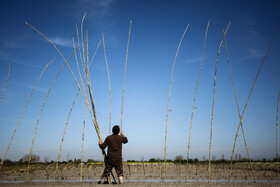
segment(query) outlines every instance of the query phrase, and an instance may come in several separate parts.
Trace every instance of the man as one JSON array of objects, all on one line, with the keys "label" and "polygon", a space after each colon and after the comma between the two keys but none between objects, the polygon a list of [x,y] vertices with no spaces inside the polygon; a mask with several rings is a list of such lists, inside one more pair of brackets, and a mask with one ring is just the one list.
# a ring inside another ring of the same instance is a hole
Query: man
[{"label": "man", "polygon": [[[99,146],[101,149],[105,149],[108,145],[107,156],[105,159],[105,167],[100,183],[103,184],[110,174],[112,170],[112,168],[115,168],[119,182],[121,185],[123,182],[123,174],[122,155],[122,146],[123,142],[124,144],[128,142],[128,140],[125,136],[121,130],[121,133],[118,125],[114,126],[112,130],[113,134],[108,136],[107,137],[104,142],[99,141]],[[120,136],[119,133],[121,134]]]}]

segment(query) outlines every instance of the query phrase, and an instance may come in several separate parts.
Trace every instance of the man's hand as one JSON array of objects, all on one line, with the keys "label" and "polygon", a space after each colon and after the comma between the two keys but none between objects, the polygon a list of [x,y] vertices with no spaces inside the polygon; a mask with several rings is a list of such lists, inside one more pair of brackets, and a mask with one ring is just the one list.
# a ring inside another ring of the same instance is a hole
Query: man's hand
[{"label": "man's hand", "polygon": [[125,136],[122,130],[121,133],[120,131],[121,136],[125,137]]},{"label": "man's hand", "polygon": [[98,144],[101,145],[102,143],[101,139]]}]

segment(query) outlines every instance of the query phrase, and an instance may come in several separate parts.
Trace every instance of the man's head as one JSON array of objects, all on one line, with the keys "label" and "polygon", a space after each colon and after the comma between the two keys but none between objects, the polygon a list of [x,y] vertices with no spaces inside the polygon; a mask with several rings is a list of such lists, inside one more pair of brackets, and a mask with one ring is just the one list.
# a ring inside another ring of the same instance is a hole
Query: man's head
[{"label": "man's head", "polygon": [[115,125],[112,130],[112,131],[114,135],[118,135],[120,131],[120,129],[118,125]]}]

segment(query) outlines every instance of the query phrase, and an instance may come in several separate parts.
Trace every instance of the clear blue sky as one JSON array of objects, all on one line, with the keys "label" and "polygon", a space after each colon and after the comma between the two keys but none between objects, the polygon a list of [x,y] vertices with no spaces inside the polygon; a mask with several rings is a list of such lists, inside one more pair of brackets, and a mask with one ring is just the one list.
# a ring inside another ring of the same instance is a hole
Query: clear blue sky
[{"label": "clear blue sky", "polygon": [[[2,91],[8,71],[9,63],[11,61],[11,74],[3,97],[0,103],[0,155],[2,159],[18,120],[33,88],[44,66],[56,57],[54,61],[44,74],[31,100],[20,124],[9,151],[7,158],[17,160],[29,152],[37,119],[46,94],[53,80],[63,63],[62,59],[54,48],[43,38],[25,24],[25,20],[38,29],[53,41],[67,58],[72,52],[72,31],[76,36],[75,23],[80,25],[83,14],[87,12],[83,28],[89,32],[90,58],[104,32],[112,87],[112,126],[121,122],[121,105],[126,47],[130,20],[133,20],[130,42],[126,80],[123,123],[123,130],[129,141],[123,148],[123,159],[137,159],[163,158],[166,111],[170,77],[174,57],[185,26],[190,25],[180,49],[175,67],[170,102],[170,109],[175,111],[169,113],[167,145],[167,159],[174,159],[176,155],[182,155],[186,158],[192,103],[201,60],[205,31],[208,20],[211,18],[206,45],[205,58],[199,85],[193,122],[190,157],[202,159],[204,154],[207,159],[209,146],[214,75],[218,47],[223,35],[222,30],[226,28],[228,21],[232,22],[227,35],[230,61],[241,111],[242,111],[259,67],[277,27],[280,22],[279,1],[170,1],[89,0],[52,1],[21,1],[7,0],[1,2],[0,13],[0,87]],[[280,87],[280,33],[278,33],[258,79],[249,102],[243,121],[247,142],[252,159],[275,157],[275,133],[277,98]],[[65,67],[56,82],[46,103],[37,131],[33,152],[40,155],[42,160],[46,157],[56,160],[64,127],[69,111],[78,88],[68,68]],[[223,153],[228,160],[232,150],[236,130],[239,122],[238,114],[226,59],[225,45],[223,45],[220,53],[217,76],[213,134],[212,153],[218,160]],[[90,70],[98,119],[103,140],[108,135],[109,121],[109,88],[103,51],[101,47]],[[61,159],[81,157],[82,131],[84,103],[80,94],[73,111],[68,126],[63,146]],[[86,122],[84,158],[101,159],[101,152],[98,146],[98,139],[88,112],[87,111]],[[241,153],[242,157],[247,157],[241,132],[237,140],[236,153]],[[78,76],[74,56],[68,62]]]}]

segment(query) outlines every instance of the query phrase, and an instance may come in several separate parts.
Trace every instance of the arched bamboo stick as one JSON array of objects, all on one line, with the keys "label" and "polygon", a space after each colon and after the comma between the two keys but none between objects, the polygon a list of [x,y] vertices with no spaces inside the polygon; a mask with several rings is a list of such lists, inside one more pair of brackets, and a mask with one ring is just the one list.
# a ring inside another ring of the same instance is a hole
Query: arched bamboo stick
[{"label": "arched bamboo stick", "polygon": [[164,182],[165,175],[166,159],[166,150],[167,134],[168,119],[169,105],[171,89],[171,85],[173,81],[173,74],[176,61],[177,57],[182,41],[189,26],[189,23],[185,29],[178,46],[174,60],[172,68],[171,77],[169,87],[169,92],[167,105],[166,122],[165,138],[164,151],[164,164],[163,169],[162,182]]},{"label": "arched bamboo stick", "polygon": [[215,73],[214,81],[213,96],[212,110],[211,123],[210,139],[209,150],[209,176],[208,183],[210,183],[211,177],[211,152],[212,140],[213,124],[214,112],[215,96],[216,81],[217,71],[218,60],[220,52],[221,47],[227,32],[229,27],[231,23],[230,21],[229,23],[226,30],[223,35],[223,38],[219,46],[218,52],[216,60]]},{"label": "arched bamboo stick", "polygon": [[188,163],[189,159],[190,145],[191,135],[192,125],[193,115],[195,107],[195,103],[197,91],[200,77],[202,69],[204,57],[205,48],[207,35],[210,22],[210,19],[209,19],[206,30],[205,35],[203,50],[202,58],[201,62],[200,69],[198,77],[196,86],[195,91],[193,103],[191,118],[190,126],[189,137],[188,146],[187,157],[186,174],[186,181],[187,183],[188,171]]},{"label": "arched bamboo stick", "polygon": [[111,90],[111,86],[110,79],[109,70],[108,66],[106,53],[105,49],[105,45],[104,34],[102,33],[103,46],[105,59],[107,71],[108,77],[109,86],[110,96],[110,109],[109,124],[109,135],[111,131],[111,121],[112,107]]},{"label": "arched bamboo stick", "polygon": [[[229,59],[227,44],[226,38],[225,37],[225,41],[226,51],[227,59],[230,75],[233,87],[233,88],[235,95],[236,102],[239,116],[239,120],[241,118],[240,107],[239,107],[237,95],[234,82],[233,79],[233,78],[230,66]],[[243,137],[244,142],[247,153],[248,158],[250,166],[252,173],[252,175],[255,176],[254,174],[253,166],[252,165],[249,152],[248,147],[246,142],[245,133],[243,128],[243,124],[241,122],[241,126]],[[232,173],[230,173],[229,178],[229,182],[230,180],[230,178]],[[254,176],[254,179],[256,178]]]},{"label": "arched bamboo stick", "polygon": [[126,75],[127,63],[128,52],[130,37],[132,23],[132,19],[130,22],[129,32],[127,46],[126,56],[125,65],[124,79],[123,86],[122,101],[121,116],[121,131],[122,131],[123,115],[123,108],[124,98],[125,82]]},{"label": "arched bamboo stick", "polygon": [[280,25],[280,24],[279,24],[274,35],[272,40],[264,57],[260,67],[255,78],[254,82],[252,86],[249,94],[245,105],[241,116],[239,124],[237,130],[235,137],[232,153],[231,158],[231,167],[230,171],[232,174],[232,166],[233,156],[236,144],[236,142],[238,135],[239,129],[241,125],[244,114],[248,103],[253,90],[255,84],[262,67],[268,54],[273,43],[279,29]]},{"label": "arched bamboo stick", "polygon": [[[27,181],[28,181],[30,166],[31,159],[33,147],[34,143],[37,130],[40,119],[42,113],[46,102],[52,88],[56,80],[60,74],[66,63],[65,62],[57,74],[52,83],[47,93],[44,101],[41,108],[37,121],[34,133],[32,142],[30,152],[28,161],[27,174]],[[71,57],[74,52],[68,57],[67,61],[68,61],[70,57]]]},{"label": "arched bamboo stick", "polygon": [[11,65],[11,63],[9,63],[9,69],[8,74],[4,85],[0,98],[0,102],[2,98],[3,97],[6,86],[10,75]]},{"label": "arched bamboo stick", "polygon": [[0,168],[1,170],[4,161],[9,150],[9,148],[13,139],[17,129],[25,112],[26,109],[33,94],[41,78],[45,71],[54,60],[55,59],[55,57],[52,61],[47,64],[41,73],[31,93],[23,111],[20,117],[16,127],[14,131],[10,141],[7,148],[4,156],[1,163]]}]

